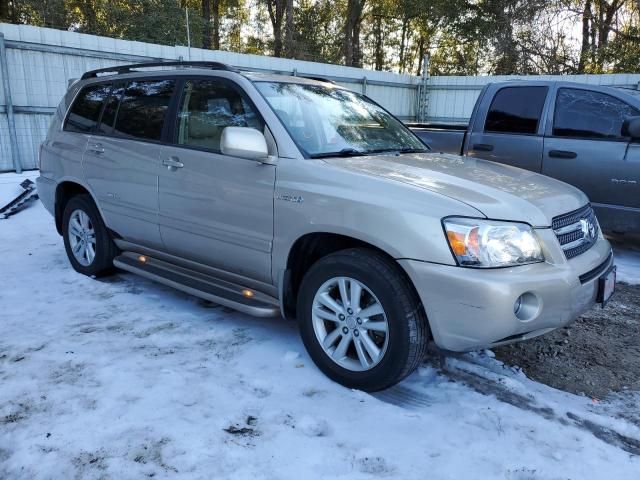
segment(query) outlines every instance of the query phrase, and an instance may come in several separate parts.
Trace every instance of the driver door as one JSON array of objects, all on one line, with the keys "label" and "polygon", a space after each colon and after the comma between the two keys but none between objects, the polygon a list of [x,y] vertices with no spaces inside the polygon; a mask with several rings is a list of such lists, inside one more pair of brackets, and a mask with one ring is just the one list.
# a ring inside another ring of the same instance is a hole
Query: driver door
[{"label": "driver door", "polygon": [[255,107],[241,89],[231,81],[221,78],[203,77],[190,79],[182,83],[172,145],[163,146],[160,152],[159,197],[159,220],[161,237],[167,252],[186,259],[263,282],[271,282],[271,253],[273,237],[273,201],[276,167],[251,160],[223,155],[220,150],[220,139],[223,129],[228,126],[252,127],[264,132],[264,122]]},{"label": "driver door", "polygon": [[542,173],[574,185],[586,193],[592,203],[600,209],[609,209],[626,210],[630,208],[640,208],[640,158],[634,145],[629,143],[630,139],[621,135],[623,121],[628,117],[640,115],[639,111],[616,96],[579,87],[560,87],[557,92],[556,101],[552,115],[553,121],[550,134],[545,137]]}]

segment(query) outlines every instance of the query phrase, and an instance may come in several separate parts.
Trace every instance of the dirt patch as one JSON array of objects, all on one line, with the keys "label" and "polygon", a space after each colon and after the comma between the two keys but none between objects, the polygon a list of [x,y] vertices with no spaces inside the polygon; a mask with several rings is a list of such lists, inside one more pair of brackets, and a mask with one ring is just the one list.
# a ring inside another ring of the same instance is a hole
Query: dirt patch
[{"label": "dirt patch", "polygon": [[640,286],[634,286],[618,283],[616,294],[606,308],[595,307],[569,326],[533,340],[494,349],[496,357],[507,364],[520,366],[528,377],[556,388],[578,394],[583,393],[591,397],[602,398],[611,393],[627,390],[640,391]]}]

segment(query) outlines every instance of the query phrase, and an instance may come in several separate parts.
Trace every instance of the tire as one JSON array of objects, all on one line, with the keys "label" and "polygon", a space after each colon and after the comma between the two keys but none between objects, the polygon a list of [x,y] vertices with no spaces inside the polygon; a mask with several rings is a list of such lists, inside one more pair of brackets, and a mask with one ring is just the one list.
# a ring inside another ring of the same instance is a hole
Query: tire
[{"label": "tire", "polygon": [[[119,252],[111,237],[92,198],[88,195],[82,194],[71,198],[64,209],[62,227],[65,249],[72,267],[78,272],[88,276],[99,277],[110,273],[114,270],[113,259]],[[88,244],[92,244],[94,254],[86,253],[89,249],[83,247]],[[78,232],[78,226],[84,230]],[[74,248],[80,251],[74,254]],[[93,237],[94,242],[90,242]]]},{"label": "tire", "polygon": [[[397,383],[414,371],[424,359],[430,334],[427,319],[421,304],[410,282],[394,261],[373,250],[354,248],[333,253],[317,261],[305,275],[301,284],[297,301],[297,311],[301,337],[309,354],[320,370],[333,380],[347,387],[372,392],[387,388]],[[347,310],[355,304],[355,309]],[[355,291],[356,299],[351,298]]]}]

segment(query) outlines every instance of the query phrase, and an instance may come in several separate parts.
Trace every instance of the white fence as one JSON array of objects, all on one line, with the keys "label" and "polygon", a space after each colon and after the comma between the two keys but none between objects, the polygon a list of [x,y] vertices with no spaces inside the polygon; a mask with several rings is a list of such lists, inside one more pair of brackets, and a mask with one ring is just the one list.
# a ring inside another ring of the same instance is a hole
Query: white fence
[{"label": "white fence", "polygon": [[365,93],[403,119],[415,119],[421,77],[295,60],[174,46],[166,46],[108,38],[51,29],[22,25],[0,24],[0,67],[2,71],[0,93],[0,171],[37,168],[37,150],[46,133],[51,116],[67,88],[69,79],[80,77],[84,71],[126,63],[156,60],[191,60],[218,61],[242,68],[299,75],[318,76],[332,80],[356,91]]},{"label": "white fence", "polygon": [[631,88],[640,90],[640,74],[606,74],[602,75],[573,75],[553,76],[549,75],[531,76],[479,76],[475,77],[453,76],[438,76],[429,78],[426,87],[427,96],[426,119],[431,122],[466,123],[470,117],[476,100],[484,86],[488,83],[515,79],[538,80],[559,80],[615,87]]}]

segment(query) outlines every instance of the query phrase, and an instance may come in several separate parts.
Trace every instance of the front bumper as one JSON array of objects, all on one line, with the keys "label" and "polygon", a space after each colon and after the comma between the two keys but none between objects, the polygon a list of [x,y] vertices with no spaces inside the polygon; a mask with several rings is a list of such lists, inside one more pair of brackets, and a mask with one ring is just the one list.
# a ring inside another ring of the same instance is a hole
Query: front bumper
[{"label": "front bumper", "polygon": [[[546,261],[542,263],[499,269],[478,269],[436,264],[406,259],[399,262],[411,278],[425,308],[435,342],[441,348],[453,351],[465,351],[479,349],[531,338],[568,324],[595,304],[598,290],[598,276],[584,274],[604,272],[613,262],[610,244],[601,236],[590,250],[570,260],[566,260],[553,233],[548,229],[537,232],[543,242]],[[518,298],[525,293],[525,308],[516,315],[514,306]]]}]

